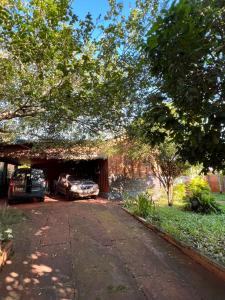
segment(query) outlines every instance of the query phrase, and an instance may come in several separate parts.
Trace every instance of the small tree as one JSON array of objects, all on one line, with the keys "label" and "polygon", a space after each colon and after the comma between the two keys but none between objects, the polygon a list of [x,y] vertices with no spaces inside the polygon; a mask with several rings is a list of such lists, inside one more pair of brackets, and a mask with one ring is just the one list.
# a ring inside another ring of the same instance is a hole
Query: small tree
[{"label": "small tree", "polygon": [[153,174],[157,177],[167,194],[168,205],[171,206],[173,205],[173,192],[174,180],[182,174],[188,167],[188,165],[182,162],[177,154],[176,148],[173,143],[164,142],[155,148],[149,156],[149,160]]},{"label": "small tree", "polygon": [[189,166],[181,160],[177,153],[177,149],[174,143],[172,143],[168,140],[158,145],[153,147],[146,143],[141,142],[141,141],[137,139],[134,141],[129,143],[129,146],[126,146],[126,151],[127,155],[136,160],[141,160],[145,161],[149,163],[153,174],[161,183],[167,195],[168,205],[171,206],[173,205],[173,190],[174,180],[181,175],[187,170]]}]

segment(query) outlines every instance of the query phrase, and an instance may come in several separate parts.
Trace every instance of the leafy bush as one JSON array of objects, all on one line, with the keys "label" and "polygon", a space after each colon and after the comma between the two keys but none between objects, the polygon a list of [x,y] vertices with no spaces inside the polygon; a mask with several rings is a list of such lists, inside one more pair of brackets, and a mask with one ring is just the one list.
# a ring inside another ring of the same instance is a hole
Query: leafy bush
[{"label": "leafy bush", "polygon": [[123,207],[124,207],[133,212],[137,206],[137,199],[135,198],[130,197],[125,199],[124,199],[123,203]]},{"label": "leafy bush", "polygon": [[1,243],[2,242],[7,241],[13,238],[12,230],[11,228],[7,228],[3,227],[5,228],[0,227],[0,245]]},{"label": "leafy bush", "polygon": [[179,183],[181,184],[177,184],[174,186],[173,197],[174,201],[175,201],[179,202],[184,200],[186,195],[186,185],[183,183]]},{"label": "leafy bush", "polygon": [[206,191],[210,191],[210,188],[208,182],[202,177],[199,176],[194,178],[187,184],[187,189],[188,193],[196,193],[200,192],[204,190]]},{"label": "leafy bush", "polygon": [[124,202],[124,207],[125,207],[131,211],[133,213],[141,217],[146,218],[150,212],[154,207],[154,203],[152,200],[151,196],[147,193],[140,193],[136,198],[128,197]]},{"label": "leafy bush", "polygon": [[146,218],[149,214],[152,209],[153,209],[153,205],[154,205],[151,199],[148,194],[144,193],[137,195],[137,207],[135,213],[140,216],[144,218]]},{"label": "leafy bush", "polygon": [[193,179],[192,179],[190,183],[187,186],[187,195],[186,199],[187,203],[187,208],[193,211],[200,213],[210,213],[212,212],[217,213],[221,212],[219,206],[216,202],[214,197],[210,190],[208,183],[201,177],[197,177]]}]

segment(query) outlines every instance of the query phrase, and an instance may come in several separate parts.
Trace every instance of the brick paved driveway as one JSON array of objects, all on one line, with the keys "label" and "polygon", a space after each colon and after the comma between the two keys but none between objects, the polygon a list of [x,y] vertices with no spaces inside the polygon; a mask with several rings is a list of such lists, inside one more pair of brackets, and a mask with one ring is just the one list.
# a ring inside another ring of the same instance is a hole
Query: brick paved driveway
[{"label": "brick paved driveway", "polygon": [[40,203],[18,205],[17,207],[23,210],[27,216],[27,220],[19,224],[16,229],[17,233],[15,243],[15,254],[5,267],[0,274],[0,300],[7,300],[53,300],[57,299],[102,300],[142,300],[146,299],[169,300],[220,300],[225,299],[225,283],[183,254],[177,249],[163,240],[154,233],[148,230],[130,216],[121,210],[120,206],[102,201],[76,201],[72,202]]}]

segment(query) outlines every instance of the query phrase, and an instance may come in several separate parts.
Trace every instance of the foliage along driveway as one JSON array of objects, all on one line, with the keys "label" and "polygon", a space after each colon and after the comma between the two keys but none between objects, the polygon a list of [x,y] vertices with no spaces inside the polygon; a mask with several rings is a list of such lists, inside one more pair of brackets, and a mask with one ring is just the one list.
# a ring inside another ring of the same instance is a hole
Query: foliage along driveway
[{"label": "foliage along driveway", "polygon": [[5,267],[0,274],[0,290],[1,300],[34,300],[38,299],[45,300],[64,299],[103,300],[114,299],[118,300],[125,299],[134,300],[151,299],[170,300],[225,299],[225,283],[173,247],[154,233],[148,230],[126,213],[117,205],[98,200],[96,201],[80,201],[18,205],[19,208],[24,210],[28,218],[16,227],[15,254]]}]

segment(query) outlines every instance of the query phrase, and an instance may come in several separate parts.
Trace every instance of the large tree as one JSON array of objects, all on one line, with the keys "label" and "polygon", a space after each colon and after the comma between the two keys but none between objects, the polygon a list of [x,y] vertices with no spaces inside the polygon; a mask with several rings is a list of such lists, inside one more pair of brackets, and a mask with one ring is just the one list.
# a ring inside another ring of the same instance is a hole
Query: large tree
[{"label": "large tree", "polygon": [[128,16],[123,15],[123,5],[113,0],[109,1],[110,9],[103,18],[95,22],[89,13],[83,21],[75,15],[72,9],[72,0],[32,0],[28,1],[14,0],[4,0],[0,4],[0,132],[4,133],[21,130],[29,135],[34,134],[42,136],[68,132],[68,129],[81,137],[84,132],[98,134],[104,130],[121,129],[124,124],[129,121],[138,100],[145,91],[149,81],[148,76],[143,76],[144,65],[140,62],[143,58],[138,48],[143,42],[147,29],[154,18],[154,13],[157,9],[157,1],[143,0],[138,0]]},{"label": "large tree", "polygon": [[155,77],[155,91],[151,90],[149,98],[142,116],[144,120],[145,135],[148,140],[154,143],[159,143],[169,136],[178,146],[178,153],[185,159],[192,163],[203,163],[206,170],[210,166],[219,169],[224,168],[225,162],[225,50],[224,42],[225,34],[225,6],[223,0],[181,0],[174,1],[168,10],[163,10],[149,31],[145,45],[145,50],[148,58],[149,76]]}]

